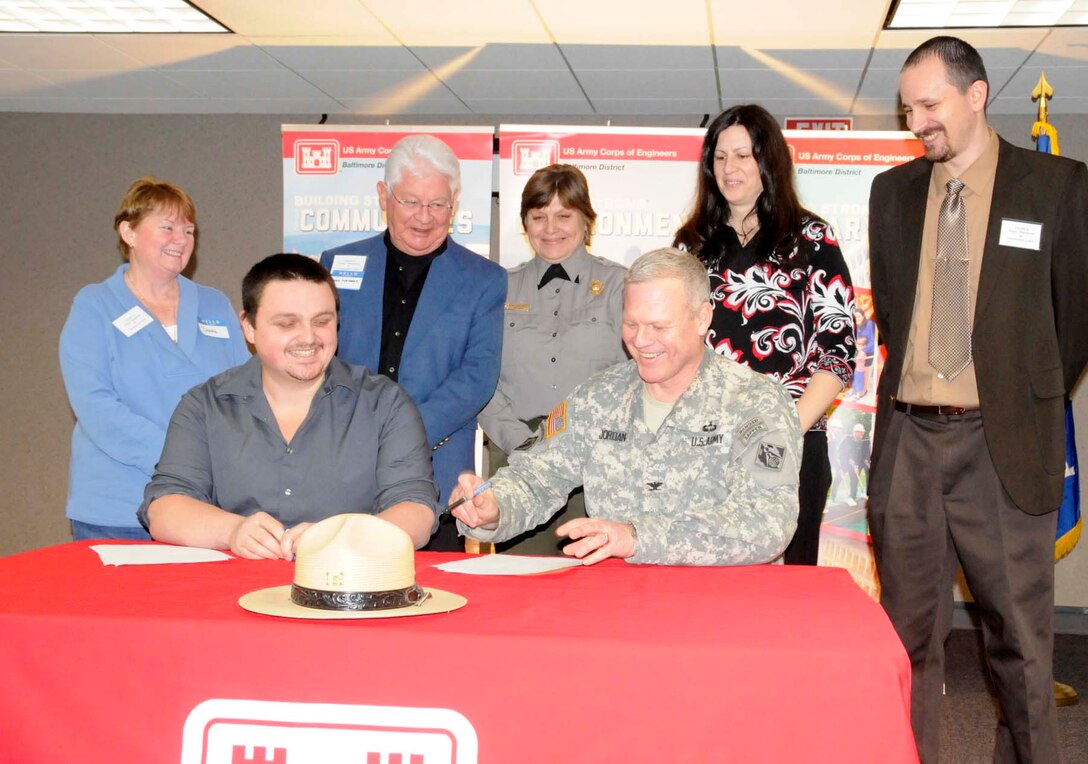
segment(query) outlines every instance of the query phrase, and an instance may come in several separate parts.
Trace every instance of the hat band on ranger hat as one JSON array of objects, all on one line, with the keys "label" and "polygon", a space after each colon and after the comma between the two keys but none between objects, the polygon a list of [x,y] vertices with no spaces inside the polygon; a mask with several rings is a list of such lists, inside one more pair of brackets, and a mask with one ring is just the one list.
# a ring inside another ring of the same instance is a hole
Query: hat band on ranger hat
[{"label": "hat band on ranger hat", "polygon": [[300,606],[324,610],[343,611],[374,611],[395,609],[421,605],[431,595],[418,585],[388,591],[334,591],[313,589],[301,586],[296,583],[291,586],[291,601]]}]

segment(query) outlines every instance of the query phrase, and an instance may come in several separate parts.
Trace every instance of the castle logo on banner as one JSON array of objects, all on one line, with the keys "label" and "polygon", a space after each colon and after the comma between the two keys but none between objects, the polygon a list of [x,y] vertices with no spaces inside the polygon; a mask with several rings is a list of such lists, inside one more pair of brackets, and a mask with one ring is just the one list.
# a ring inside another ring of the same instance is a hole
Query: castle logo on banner
[{"label": "castle logo on banner", "polygon": [[294,146],[295,172],[300,175],[332,175],[337,173],[339,166],[339,143],[335,140],[297,140]]},{"label": "castle logo on banner", "polygon": [[559,162],[559,142],[555,140],[515,140],[512,145],[513,171],[514,175],[531,175],[539,169]]},{"label": "castle logo on banner", "polygon": [[283,702],[225,699],[211,699],[198,704],[190,713],[184,725],[181,764],[387,764],[476,764],[478,747],[475,730],[463,715],[450,709]]}]

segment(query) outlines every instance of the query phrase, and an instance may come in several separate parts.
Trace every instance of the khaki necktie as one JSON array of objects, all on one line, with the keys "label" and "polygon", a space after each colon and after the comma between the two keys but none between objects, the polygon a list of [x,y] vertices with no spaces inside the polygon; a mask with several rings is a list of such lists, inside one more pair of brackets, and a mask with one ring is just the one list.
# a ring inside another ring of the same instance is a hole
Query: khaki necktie
[{"label": "khaki necktie", "polygon": [[967,227],[965,204],[959,195],[965,184],[960,179],[952,179],[946,184],[947,192],[939,213],[929,346],[929,362],[942,378],[952,380],[971,362],[971,330],[972,326]]}]

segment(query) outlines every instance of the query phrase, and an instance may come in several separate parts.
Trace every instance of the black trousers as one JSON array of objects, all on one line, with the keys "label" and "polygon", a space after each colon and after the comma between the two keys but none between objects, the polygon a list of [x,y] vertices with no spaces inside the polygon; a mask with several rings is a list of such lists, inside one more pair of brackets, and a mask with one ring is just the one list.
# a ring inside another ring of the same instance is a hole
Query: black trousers
[{"label": "black trousers", "polygon": [[818,561],[820,525],[832,478],[828,454],[826,431],[810,431],[804,435],[802,457],[799,476],[799,512],[797,529],[784,554],[784,563],[790,565],[816,565]]}]

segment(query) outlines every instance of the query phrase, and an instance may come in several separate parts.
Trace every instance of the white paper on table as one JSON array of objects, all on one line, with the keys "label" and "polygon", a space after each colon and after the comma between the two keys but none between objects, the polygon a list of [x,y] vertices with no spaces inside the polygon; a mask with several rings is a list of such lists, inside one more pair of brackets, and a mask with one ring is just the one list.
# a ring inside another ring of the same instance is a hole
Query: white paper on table
[{"label": "white paper on table", "polygon": [[97,553],[104,565],[131,565],[154,564],[193,563],[227,560],[232,558],[220,551],[201,548],[155,544],[99,544],[88,547]]},{"label": "white paper on table", "polygon": [[582,565],[581,560],[569,557],[551,557],[498,554],[487,554],[435,565],[435,568],[448,572],[478,575],[530,575],[550,572]]}]

